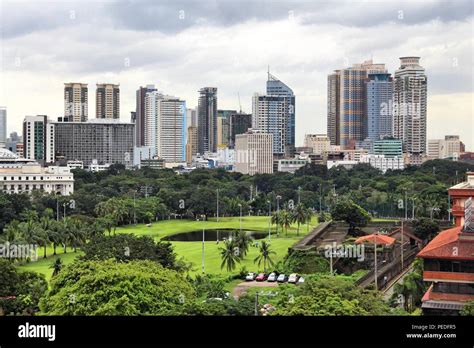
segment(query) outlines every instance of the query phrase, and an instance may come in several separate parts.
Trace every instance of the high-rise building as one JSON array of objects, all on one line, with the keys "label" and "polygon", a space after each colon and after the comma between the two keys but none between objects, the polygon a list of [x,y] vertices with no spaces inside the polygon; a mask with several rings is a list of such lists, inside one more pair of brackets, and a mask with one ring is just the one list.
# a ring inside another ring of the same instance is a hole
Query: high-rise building
[{"label": "high-rise building", "polygon": [[0,107],[0,148],[4,148],[6,146],[7,138],[7,112],[6,107]]},{"label": "high-rise building", "polygon": [[369,74],[386,73],[385,64],[375,64],[370,60],[359,64],[355,64],[351,67],[338,70],[328,76],[328,96],[327,100],[328,104],[328,134],[332,145],[340,145],[344,148],[354,148],[357,141],[362,141],[368,136],[366,102],[366,81]]},{"label": "high-rise building", "polygon": [[393,136],[403,141],[404,150],[410,158],[410,163],[421,163],[418,159],[422,157],[426,154],[427,112],[427,77],[425,74],[425,69],[419,65],[420,57],[400,57],[401,62],[400,67],[394,74],[393,109]]},{"label": "high-rise building", "polygon": [[146,128],[145,130],[146,122],[146,108],[145,110],[146,105],[145,101],[146,93],[154,91],[158,91],[157,90],[154,85],[150,84],[145,87],[140,87],[136,92],[136,99],[135,122],[135,134],[136,146],[139,147],[145,146],[145,138]]},{"label": "high-rise building", "polygon": [[392,136],[392,115],[391,111],[393,88],[393,81],[389,73],[384,73],[383,72],[368,74],[365,86],[365,97],[367,120],[367,137],[373,141],[387,137]]},{"label": "high-rise building", "polygon": [[208,151],[212,152],[216,152],[217,148],[217,88],[213,87],[204,87],[199,90],[200,95],[198,102],[198,151],[201,155]]},{"label": "high-rise building", "polygon": [[295,142],[295,97],[292,90],[285,84],[274,76],[268,73],[268,75],[266,95],[255,94],[253,98],[252,111],[252,128],[260,130],[273,135],[273,150],[274,154],[290,154],[294,152]]},{"label": "high-rise building", "polygon": [[232,115],[238,112],[235,110],[217,110],[217,142],[218,146],[229,146],[230,140],[230,120]]},{"label": "high-rise building", "polygon": [[88,117],[88,89],[87,84],[79,83],[65,83],[64,92],[64,117],[68,120],[72,122],[83,122],[87,121]]},{"label": "high-rise building", "polygon": [[190,126],[197,127],[198,123],[197,118],[197,108],[187,108],[186,111],[186,123],[187,127],[192,127]]},{"label": "high-rise building", "polygon": [[192,157],[196,155],[198,151],[197,152],[198,146],[198,130],[196,126],[189,126],[187,130],[187,134],[186,153],[186,162],[189,164],[193,163],[192,162]]},{"label": "high-rise building", "polygon": [[134,143],[134,124],[122,122],[114,119],[93,119],[86,122],[56,122],[52,123],[55,130],[55,140],[56,158],[74,161],[82,161],[84,166],[88,166],[92,163],[103,164],[113,164],[117,163],[129,166],[133,165]]},{"label": "high-rise building", "polygon": [[119,85],[113,84],[97,84],[96,89],[96,118],[104,119],[120,119],[120,92]]},{"label": "high-rise building", "polygon": [[328,136],[324,134],[306,134],[304,140],[304,147],[307,147],[312,149],[312,153],[314,154],[321,155],[326,152],[330,151],[330,144],[331,146],[330,140]]},{"label": "high-rise building", "polygon": [[340,71],[336,70],[333,74],[328,75],[328,80],[327,87],[328,91],[327,96],[327,133],[330,140],[331,145],[340,145],[340,128],[339,118],[340,114],[339,109],[340,106],[339,101],[339,91]]},{"label": "high-rise building", "polygon": [[457,160],[462,152],[462,143],[458,135],[448,135],[443,139],[432,139],[428,140],[428,148],[427,153],[430,158],[437,159],[452,159]]},{"label": "high-rise building", "polygon": [[24,144],[23,148],[24,154],[24,158],[37,161],[42,164],[49,163],[53,163],[55,160],[55,128],[53,123],[49,121],[47,115],[39,115],[37,116],[26,116],[23,122],[23,140]]},{"label": "high-rise building", "polygon": [[245,174],[253,175],[257,173],[273,173],[273,134],[265,133],[259,130],[254,130],[250,129],[247,133],[236,135],[235,148],[235,171]]},{"label": "high-rise building", "polygon": [[150,146],[155,149],[157,156],[168,162],[174,163],[185,161],[186,145],[186,109],[185,102],[176,97],[164,95],[157,91],[151,91],[146,93],[145,100],[145,146]]},{"label": "high-rise building", "polygon": [[231,148],[235,147],[235,139],[236,135],[246,133],[250,127],[252,129],[252,114],[248,114],[237,112],[230,115],[229,134],[229,145]]},{"label": "high-rise building", "polygon": [[373,142],[373,154],[378,155],[384,155],[387,157],[402,157],[403,152],[402,151],[402,143],[400,140],[391,138],[384,138],[386,139],[377,140]]}]

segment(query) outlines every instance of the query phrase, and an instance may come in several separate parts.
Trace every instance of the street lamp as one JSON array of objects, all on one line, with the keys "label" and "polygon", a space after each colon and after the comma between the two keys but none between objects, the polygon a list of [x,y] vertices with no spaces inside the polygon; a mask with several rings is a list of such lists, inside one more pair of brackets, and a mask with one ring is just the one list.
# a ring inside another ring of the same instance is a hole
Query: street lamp
[{"label": "street lamp", "polygon": [[300,196],[301,186],[298,186],[298,203],[299,205],[301,201]]},{"label": "street lamp", "polygon": [[238,205],[240,209],[240,232],[242,232],[242,205],[240,202]]},{"label": "street lamp", "polygon": [[277,204],[277,212],[279,212],[279,202],[282,197],[279,195],[276,196]]},{"label": "street lamp", "polygon": [[217,222],[219,222],[219,189],[216,190],[217,194]]},{"label": "street lamp", "polygon": [[271,201],[269,200],[267,200],[267,202],[269,205],[269,209],[268,213],[269,219],[269,240],[271,240]]}]

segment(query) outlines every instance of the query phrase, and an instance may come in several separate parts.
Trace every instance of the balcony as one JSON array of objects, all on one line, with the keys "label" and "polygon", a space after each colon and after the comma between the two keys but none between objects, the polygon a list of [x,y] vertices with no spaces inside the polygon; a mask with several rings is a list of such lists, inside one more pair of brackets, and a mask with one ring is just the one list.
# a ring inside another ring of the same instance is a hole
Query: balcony
[{"label": "balcony", "polygon": [[435,271],[423,271],[423,277],[424,281],[443,281],[447,282],[468,283],[474,283],[474,273],[451,272]]}]

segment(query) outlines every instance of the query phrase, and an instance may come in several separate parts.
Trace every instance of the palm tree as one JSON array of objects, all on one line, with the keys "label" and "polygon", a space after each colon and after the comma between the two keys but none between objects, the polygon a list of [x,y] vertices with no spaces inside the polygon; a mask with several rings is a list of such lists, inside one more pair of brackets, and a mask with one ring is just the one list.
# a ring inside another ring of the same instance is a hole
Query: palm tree
[{"label": "palm tree", "polygon": [[253,239],[249,234],[244,231],[239,230],[235,235],[233,241],[234,239],[235,246],[237,246],[242,258],[246,256],[247,252],[248,252],[249,246]]},{"label": "palm tree", "polygon": [[260,244],[259,252],[260,254],[254,259],[254,263],[258,262],[258,264],[259,268],[262,261],[263,261],[264,268],[264,272],[266,273],[266,269],[267,263],[272,266],[275,265],[273,261],[270,257],[271,254],[276,254],[275,251],[271,250],[270,248],[270,244],[264,241],[263,240],[261,246]]},{"label": "palm tree", "polygon": [[276,211],[272,213],[271,222],[272,226],[274,223],[276,226],[276,231],[275,231],[278,235],[278,225],[280,225],[281,217],[281,211]]},{"label": "palm tree", "polygon": [[63,265],[61,260],[60,258],[56,258],[55,262],[51,264],[50,268],[54,269],[53,270],[52,278],[53,277],[55,277],[61,270]]},{"label": "palm tree", "polygon": [[286,233],[286,237],[288,234],[288,229],[291,225],[293,221],[293,217],[291,213],[289,211],[285,209],[285,210],[280,211],[280,225],[282,226],[282,230],[284,228]]},{"label": "palm tree", "polygon": [[300,203],[301,204],[297,204],[295,208],[292,212],[292,216],[293,220],[297,222],[297,235],[299,235],[300,225],[300,224],[304,224],[308,219],[308,211],[304,206],[304,205]]},{"label": "palm tree", "polygon": [[46,216],[41,217],[39,222],[40,240],[40,245],[43,246],[44,250],[44,254],[43,258],[47,258],[47,246],[50,244],[51,240],[52,221],[53,221],[48,215],[44,215]]},{"label": "palm tree", "polygon": [[221,255],[222,261],[221,265],[221,269],[223,269],[225,265],[227,269],[227,271],[232,272],[235,268],[237,263],[240,263],[240,253],[236,253],[236,244],[232,241],[227,240],[224,244],[224,248],[219,248]]}]

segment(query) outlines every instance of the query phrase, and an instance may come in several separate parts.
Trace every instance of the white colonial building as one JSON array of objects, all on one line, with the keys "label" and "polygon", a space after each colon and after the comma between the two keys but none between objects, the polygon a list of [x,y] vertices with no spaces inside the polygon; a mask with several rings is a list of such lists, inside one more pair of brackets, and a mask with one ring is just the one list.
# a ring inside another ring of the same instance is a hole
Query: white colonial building
[{"label": "white colonial building", "polygon": [[0,191],[11,193],[30,193],[35,190],[41,190],[47,193],[53,193],[63,195],[69,195],[73,193],[74,189],[74,179],[69,167],[61,167],[57,166],[43,167],[38,163],[31,160],[18,158],[15,154],[5,149],[0,149]]}]

